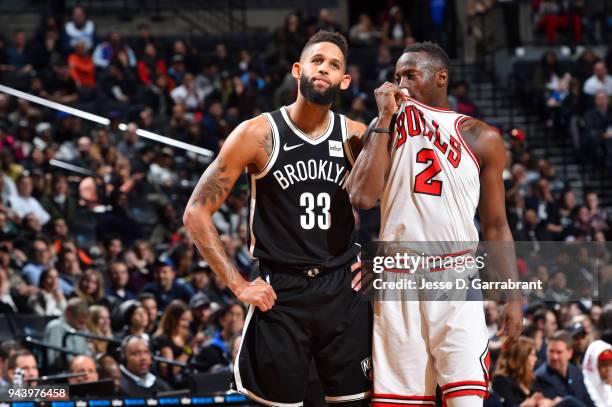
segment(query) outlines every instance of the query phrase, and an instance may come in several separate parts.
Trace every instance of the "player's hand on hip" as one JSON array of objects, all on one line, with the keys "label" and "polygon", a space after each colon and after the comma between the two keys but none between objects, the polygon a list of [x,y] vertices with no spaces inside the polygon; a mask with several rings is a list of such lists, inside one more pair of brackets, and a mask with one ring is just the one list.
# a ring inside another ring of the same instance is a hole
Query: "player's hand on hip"
[{"label": "player's hand on hip", "polygon": [[497,335],[505,337],[505,339],[502,345],[502,351],[506,351],[512,347],[517,341],[522,331],[523,324],[522,317],[522,301],[520,300],[511,300],[506,303],[501,312],[499,319],[499,325]]},{"label": "player's hand on hip", "polygon": [[386,82],[374,91],[378,110],[379,117],[389,116],[396,112],[407,97],[399,86],[390,82]]},{"label": "player's hand on hip", "polygon": [[260,277],[259,277],[254,280],[241,287],[236,294],[239,300],[259,308],[263,312],[269,311],[273,306],[277,298],[276,294],[272,286]]}]

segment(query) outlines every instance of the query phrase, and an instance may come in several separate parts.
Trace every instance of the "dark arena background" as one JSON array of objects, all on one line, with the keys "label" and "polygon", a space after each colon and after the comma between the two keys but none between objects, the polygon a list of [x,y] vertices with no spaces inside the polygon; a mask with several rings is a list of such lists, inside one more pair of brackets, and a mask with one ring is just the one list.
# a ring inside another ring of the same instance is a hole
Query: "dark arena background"
[{"label": "dark arena background", "polygon": [[[449,99],[451,110],[478,118],[498,129],[507,147],[505,177],[507,217],[514,239],[538,246],[542,241],[604,243],[612,236],[610,217],[612,199],[612,0],[384,0],[369,2],[342,0],[98,0],[84,1],[0,0],[0,407],[106,407],[180,405],[249,405],[250,400],[229,388],[247,309],[202,258],[181,219],[192,190],[232,130],[243,121],[294,102],[298,89],[290,70],[310,36],[321,30],[344,33],[350,46],[346,71],[353,78],[348,89],[340,93],[331,109],[367,125],[378,113],[373,91],[385,81],[394,81],[395,64],[403,49],[414,42],[434,41],[451,56]],[[542,291],[524,297],[524,331],[515,349],[502,355],[497,330],[500,302],[484,302],[492,358],[487,406],[612,406],[612,351],[605,350],[587,366],[583,358],[591,342],[609,342],[612,325],[612,268],[607,255],[597,262],[577,256],[548,259],[535,265],[519,259],[518,272],[536,274],[544,283]],[[252,279],[258,267],[248,251],[249,183],[245,173],[212,218],[224,248],[244,277]],[[550,357],[546,345],[560,335],[569,338],[571,364],[585,375],[563,381],[566,394],[545,395],[551,404],[515,402],[539,392],[534,371]],[[559,261],[578,274],[589,268],[598,270],[599,298],[571,296],[571,279],[556,272]],[[376,208],[355,212],[359,242],[377,240],[381,212]],[[326,405],[313,366],[305,406]]]}]

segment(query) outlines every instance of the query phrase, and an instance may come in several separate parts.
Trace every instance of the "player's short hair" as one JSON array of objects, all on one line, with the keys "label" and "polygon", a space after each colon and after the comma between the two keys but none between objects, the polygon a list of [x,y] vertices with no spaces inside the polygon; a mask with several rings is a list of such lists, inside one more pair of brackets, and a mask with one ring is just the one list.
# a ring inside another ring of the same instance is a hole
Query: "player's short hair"
[{"label": "player's short hair", "polygon": [[311,46],[315,44],[323,42],[327,42],[332,43],[339,47],[344,57],[346,63],[348,56],[348,44],[346,39],[343,35],[339,33],[320,30],[311,37],[310,38],[305,45],[302,50],[301,55]]},{"label": "player's short hair", "polygon": [[429,41],[419,42],[410,45],[405,48],[403,53],[415,52],[413,53],[423,52],[427,54],[437,67],[439,69],[445,69],[450,73],[450,60],[446,52],[437,44]]}]

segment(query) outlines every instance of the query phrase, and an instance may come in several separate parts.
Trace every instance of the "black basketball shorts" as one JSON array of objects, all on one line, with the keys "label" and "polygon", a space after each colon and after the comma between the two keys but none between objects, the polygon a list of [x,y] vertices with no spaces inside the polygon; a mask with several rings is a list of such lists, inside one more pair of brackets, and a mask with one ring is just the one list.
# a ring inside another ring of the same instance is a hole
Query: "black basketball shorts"
[{"label": "black basketball shorts", "polygon": [[271,284],[277,295],[276,303],[270,311],[262,312],[252,305],[248,311],[243,332],[243,338],[234,369],[235,389],[261,404],[280,407],[298,407],[303,405],[308,381],[310,360],[314,359],[322,386],[328,403],[353,401],[369,398],[371,386],[371,358],[372,312],[371,304],[365,297],[351,288],[352,273],[349,265],[336,270],[306,273],[281,271],[260,265],[260,275]]}]

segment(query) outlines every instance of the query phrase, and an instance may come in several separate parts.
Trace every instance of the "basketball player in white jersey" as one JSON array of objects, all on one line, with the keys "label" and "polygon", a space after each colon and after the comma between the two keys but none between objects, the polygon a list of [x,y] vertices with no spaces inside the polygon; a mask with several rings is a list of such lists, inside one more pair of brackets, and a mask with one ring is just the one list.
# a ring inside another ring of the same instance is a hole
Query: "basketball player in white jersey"
[{"label": "basketball player in white jersey", "polygon": [[[450,111],[448,102],[449,58],[437,44],[427,42],[414,44],[406,49],[396,64],[395,84],[387,82],[375,91],[379,115],[370,126],[366,144],[348,180],[347,187],[352,205],[368,210],[381,200],[381,241],[478,242],[478,233],[473,221],[477,209],[480,216],[482,232],[486,241],[513,242],[506,218],[502,174],[505,158],[504,144],[498,132],[481,121]],[[374,381],[373,406],[406,405],[435,405],[436,384],[441,387],[444,407],[481,407],[488,388],[488,366],[487,333],[481,301],[374,301],[373,365]],[[499,334],[506,337],[502,349],[507,349],[516,342],[523,326],[520,300],[510,300],[501,314]]]}]

